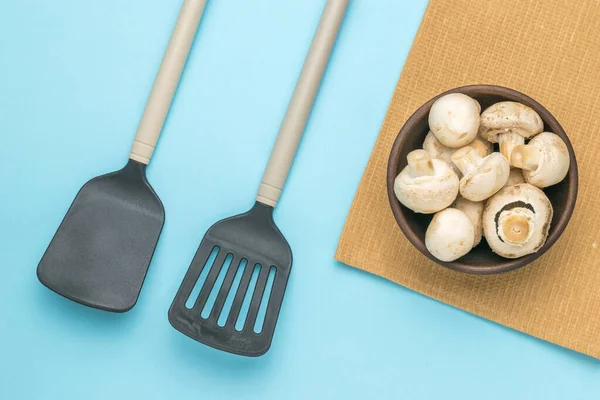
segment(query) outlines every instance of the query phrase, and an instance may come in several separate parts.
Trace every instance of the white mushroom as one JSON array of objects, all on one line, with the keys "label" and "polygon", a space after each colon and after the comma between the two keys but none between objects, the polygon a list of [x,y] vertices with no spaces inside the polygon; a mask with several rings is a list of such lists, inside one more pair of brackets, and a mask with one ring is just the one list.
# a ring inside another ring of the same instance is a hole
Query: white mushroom
[{"label": "white mushroom", "polygon": [[514,168],[510,170],[509,178],[504,186],[504,187],[509,186],[513,186],[518,184],[525,183],[525,179],[524,179],[522,170],[518,168]]},{"label": "white mushroom", "polygon": [[454,164],[451,159],[452,154],[456,149],[448,147],[444,145],[436,138],[434,134],[430,131],[426,136],[423,145],[423,149],[428,152],[433,159],[437,159],[441,160],[445,162],[451,167],[452,167],[456,174],[460,174],[460,170]]},{"label": "white mushroom", "polygon": [[415,150],[407,155],[408,164],[396,178],[394,184],[394,191],[398,199],[403,205],[416,212],[428,214],[437,212],[449,206],[457,197],[459,182],[457,175],[449,165],[439,159],[432,159],[428,152],[424,150]]},{"label": "white mushroom", "polygon": [[565,143],[558,135],[548,132],[544,132],[534,137],[527,145],[522,145],[515,147],[511,156],[511,162],[515,167],[522,168],[524,177],[527,182],[541,188],[547,187],[558,183],[564,179],[568,172],[570,164],[570,158],[568,149]]},{"label": "white mushroom", "polygon": [[474,228],[474,236],[473,247],[477,246],[480,242],[482,237],[483,231],[482,219],[484,207],[484,202],[474,202],[467,199],[461,196],[458,196],[454,203],[450,206],[462,211],[468,216],[472,223]]},{"label": "white mushroom", "polygon": [[477,135],[480,121],[480,106],[476,101],[468,96],[461,93],[453,93],[442,96],[434,102],[430,110],[428,119],[430,129],[439,141],[446,146],[453,148],[459,148],[468,144],[473,141]]},{"label": "white mushroom", "polygon": [[448,208],[435,214],[435,215],[427,229],[425,237],[425,243],[427,248],[432,255],[438,259],[445,262],[453,261],[467,254],[473,248],[474,232],[474,228],[472,223],[467,214],[460,210],[452,208]]},{"label": "white mushroom", "polygon": [[503,187],[508,179],[510,171],[510,167],[506,159],[499,153],[494,153],[484,158],[479,155],[476,150],[469,146],[466,146],[454,152],[452,159],[464,175],[460,181],[460,194],[469,200],[474,201],[481,201],[487,199]]},{"label": "white mushroom", "polygon": [[486,109],[481,115],[480,130],[480,135],[485,139],[493,143],[499,143],[500,151],[510,162],[512,152],[515,146],[524,144],[526,139],[531,137],[543,131],[543,122],[541,118],[534,110],[529,107],[517,102],[506,101],[494,104]]},{"label": "white mushroom", "polygon": [[549,200],[541,190],[530,184],[525,183],[506,187],[488,200],[483,215],[483,226],[485,238],[493,251],[499,255],[508,258],[516,258],[536,252],[543,246],[547,238],[553,214],[552,206]]}]

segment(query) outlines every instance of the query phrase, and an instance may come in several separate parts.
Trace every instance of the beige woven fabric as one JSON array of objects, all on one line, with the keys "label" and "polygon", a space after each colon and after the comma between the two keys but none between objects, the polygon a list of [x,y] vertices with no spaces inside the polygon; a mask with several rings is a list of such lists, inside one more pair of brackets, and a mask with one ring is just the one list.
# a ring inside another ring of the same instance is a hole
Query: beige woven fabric
[{"label": "beige woven fabric", "polygon": [[[600,0],[431,0],[400,78],[377,141],[348,216],[336,254],[336,260],[384,277],[426,295],[531,335],[600,359]],[[392,144],[403,123],[419,106],[438,93],[454,87],[480,83],[503,85],[526,93],[545,105],[565,128],[575,148],[580,172],[580,190],[576,210],[566,231],[553,248],[535,263],[512,273],[482,277],[453,272],[433,263],[412,247],[395,223],[387,199],[385,178],[387,162]]]}]

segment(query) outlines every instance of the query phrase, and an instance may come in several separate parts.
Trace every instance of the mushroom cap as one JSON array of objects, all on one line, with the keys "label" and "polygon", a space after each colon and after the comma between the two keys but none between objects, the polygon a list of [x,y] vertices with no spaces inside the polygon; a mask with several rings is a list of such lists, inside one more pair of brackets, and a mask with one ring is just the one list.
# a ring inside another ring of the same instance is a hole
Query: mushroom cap
[{"label": "mushroom cap", "polygon": [[480,119],[478,103],[468,96],[461,93],[451,93],[441,97],[434,102],[430,110],[428,119],[430,129],[439,141],[446,146],[453,148],[457,148],[462,147],[470,143],[477,135],[479,128]]},{"label": "mushroom cap", "polygon": [[538,187],[543,188],[556,184],[563,180],[568,172],[570,164],[570,157],[568,149],[563,140],[556,134],[549,132],[543,132],[530,140],[527,146],[533,146],[539,149],[541,156],[537,170],[531,171],[523,170],[524,177],[527,182]]},{"label": "mushroom cap", "polygon": [[459,180],[453,169],[444,162],[437,159],[432,159],[434,174],[414,177],[410,174],[408,166],[404,168],[394,181],[394,191],[399,201],[408,208],[418,213],[430,214],[441,210],[449,206],[455,199],[458,193]]},{"label": "mushroom cap", "polygon": [[552,204],[542,190],[530,184],[525,183],[506,187],[489,199],[485,207],[483,215],[483,225],[484,235],[491,249],[499,255],[508,258],[517,258],[538,251],[544,244],[547,238],[553,214]]},{"label": "mushroom cap", "polygon": [[533,109],[518,102],[506,101],[493,104],[482,112],[480,123],[479,134],[485,139],[491,142],[497,143],[499,134],[511,131],[517,133],[523,137],[528,138],[542,132],[543,128],[543,122],[540,116]]},{"label": "mushroom cap", "polygon": [[461,195],[467,199],[473,201],[481,201],[485,200],[500,190],[504,186],[508,179],[510,172],[510,166],[507,160],[499,153],[495,152],[484,158],[479,166],[466,174],[461,178],[459,188]]},{"label": "mushroom cap", "polygon": [[455,172],[459,176],[461,175],[460,171],[456,165],[452,162],[451,157],[455,149],[446,146],[441,143],[431,131],[429,131],[425,138],[423,145],[423,149],[427,151],[433,159],[438,159],[443,161],[447,163]]},{"label": "mushroom cap", "polygon": [[473,248],[474,232],[474,228],[470,219],[467,214],[460,210],[452,208],[448,208],[435,214],[430,224],[427,229],[425,237],[425,243],[427,248],[432,255],[438,259],[445,262],[453,261],[467,254]]},{"label": "mushroom cap", "polygon": [[467,199],[459,195],[451,206],[451,207],[462,211],[468,216],[472,223],[474,228],[474,238],[473,247],[477,246],[480,242],[483,234],[483,230],[482,219],[484,207],[485,206],[484,202],[474,202]]}]

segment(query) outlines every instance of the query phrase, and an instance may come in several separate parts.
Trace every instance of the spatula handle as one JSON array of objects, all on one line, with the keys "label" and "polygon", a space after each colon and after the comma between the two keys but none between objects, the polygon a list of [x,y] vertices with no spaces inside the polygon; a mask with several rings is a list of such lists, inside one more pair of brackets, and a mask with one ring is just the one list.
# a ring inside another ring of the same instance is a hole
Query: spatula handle
[{"label": "spatula handle", "polygon": [[166,118],[197,30],[207,0],[184,0],[175,26],[163,58],[136,134],[130,155],[130,159],[146,164],[150,161]]},{"label": "spatula handle", "polygon": [[346,10],[349,0],[328,0],[321,18],[292,97],[290,101],[262,180],[257,197],[258,202],[275,207],[278,201],[287,178],[310,113]]}]

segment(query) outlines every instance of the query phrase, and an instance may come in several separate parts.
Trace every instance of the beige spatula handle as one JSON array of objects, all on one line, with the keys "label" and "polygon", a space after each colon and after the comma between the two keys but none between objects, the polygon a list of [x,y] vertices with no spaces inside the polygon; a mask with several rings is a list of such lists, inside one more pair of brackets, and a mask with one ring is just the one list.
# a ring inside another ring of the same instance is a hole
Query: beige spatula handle
[{"label": "beige spatula handle", "polygon": [[277,204],[283,187],[287,178],[312,107],[345,13],[349,0],[328,0],[317,29],[283,121],[258,191],[257,201],[273,207]]},{"label": "beige spatula handle", "polygon": [[175,26],[163,58],[136,134],[130,155],[130,159],[146,164],[150,161],[167,115],[195,36],[207,0],[184,0]]}]

